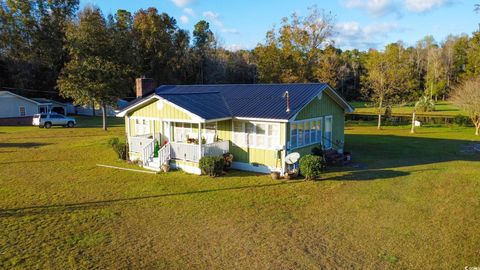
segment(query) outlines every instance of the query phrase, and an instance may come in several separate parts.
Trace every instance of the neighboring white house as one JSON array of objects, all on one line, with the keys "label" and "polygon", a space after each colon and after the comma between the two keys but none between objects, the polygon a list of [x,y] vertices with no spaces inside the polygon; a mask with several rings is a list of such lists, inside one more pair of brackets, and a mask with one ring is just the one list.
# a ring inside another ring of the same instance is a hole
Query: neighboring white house
[{"label": "neighboring white house", "polygon": [[38,113],[44,113],[53,111],[65,114],[66,110],[66,105],[62,103],[47,99],[41,98],[32,98],[32,99],[21,96],[8,91],[0,91],[0,118],[9,118],[28,117]]}]

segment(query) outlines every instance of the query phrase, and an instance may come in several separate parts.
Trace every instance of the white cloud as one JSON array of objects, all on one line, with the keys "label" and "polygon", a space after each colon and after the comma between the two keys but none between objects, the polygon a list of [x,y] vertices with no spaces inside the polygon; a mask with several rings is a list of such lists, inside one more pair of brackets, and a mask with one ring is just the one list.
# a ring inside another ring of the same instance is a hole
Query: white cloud
[{"label": "white cloud", "polygon": [[225,27],[223,21],[220,19],[221,17],[219,13],[216,13],[212,11],[205,11],[204,13],[203,11],[203,16],[208,20],[214,24],[222,33],[234,34],[238,34],[239,32],[237,29],[233,28],[229,28]]},{"label": "white cloud", "polygon": [[447,2],[446,0],[405,0],[405,6],[407,10],[414,12],[425,12],[441,6],[448,3]]},{"label": "white cloud", "polygon": [[220,20],[219,21],[220,16],[219,14],[212,11],[205,11],[204,13],[203,11],[203,16],[208,19],[215,23],[215,22],[219,22]]},{"label": "white cloud", "polygon": [[195,17],[196,15],[195,11],[191,8],[184,8],[183,11],[184,13],[192,17]]},{"label": "white cloud", "polygon": [[361,26],[357,21],[353,21],[349,22],[344,22],[338,23],[335,27],[337,34],[334,39],[335,45],[343,49],[351,49],[356,48],[362,50],[367,50],[371,48],[377,48],[384,45],[384,41],[388,39],[390,33],[404,31],[405,29],[394,23],[377,23]]},{"label": "white cloud", "polygon": [[182,24],[186,24],[190,21],[189,20],[188,16],[184,15],[182,15],[181,17],[180,15],[180,20]]},{"label": "white cloud", "polygon": [[236,51],[246,49],[246,46],[245,46],[241,44],[228,44],[230,45],[226,45],[225,48],[226,49],[230,51]]},{"label": "white cloud", "polygon": [[344,5],[348,8],[354,8],[365,9],[371,14],[375,16],[381,16],[395,11],[396,9],[396,2],[393,0],[344,0]]},{"label": "white cloud", "polygon": [[195,0],[171,0],[176,6],[180,7],[184,7],[188,5],[194,1]]},{"label": "white cloud", "polygon": [[348,8],[354,8],[361,9],[365,10],[372,15],[377,17],[386,15],[392,13],[394,13],[398,15],[402,15],[402,13],[407,12],[420,13],[429,11],[434,9],[454,2],[456,0],[342,0],[343,5]]}]

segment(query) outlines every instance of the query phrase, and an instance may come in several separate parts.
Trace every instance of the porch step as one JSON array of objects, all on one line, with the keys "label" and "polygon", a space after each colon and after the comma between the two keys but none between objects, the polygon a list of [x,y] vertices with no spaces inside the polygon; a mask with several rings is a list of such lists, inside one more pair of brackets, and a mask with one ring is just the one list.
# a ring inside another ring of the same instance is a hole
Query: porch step
[{"label": "porch step", "polygon": [[158,158],[150,158],[147,165],[143,166],[145,168],[150,170],[159,171],[161,170],[161,166],[160,162]]}]

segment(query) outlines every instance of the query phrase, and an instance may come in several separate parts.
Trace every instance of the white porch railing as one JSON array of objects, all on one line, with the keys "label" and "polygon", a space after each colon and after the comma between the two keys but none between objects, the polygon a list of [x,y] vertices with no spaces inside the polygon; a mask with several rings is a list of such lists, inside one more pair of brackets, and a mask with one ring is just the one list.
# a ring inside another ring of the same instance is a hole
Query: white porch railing
[{"label": "white porch railing", "polygon": [[158,153],[159,161],[160,166],[168,162],[171,158],[171,144],[169,143],[167,143],[160,149]]},{"label": "white porch railing", "polygon": [[[195,144],[171,142],[163,146],[158,152],[158,161],[160,166],[172,159],[184,160],[198,162],[202,156],[220,156],[229,151],[229,141],[222,141],[203,145],[202,144],[200,152],[200,145]],[[155,140],[144,137],[135,136],[137,137],[129,137],[129,151],[141,154],[142,165],[147,166],[151,162],[154,155],[154,150]]]},{"label": "white porch railing", "polygon": [[144,166],[147,166],[149,163],[154,154],[154,141],[152,138],[151,140],[148,144],[144,146],[141,153],[142,153],[142,161]]},{"label": "white porch railing", "polygon": [[216,142],[208,144],[202,145],[202,156],[220,156],[228,152],[229,152],[229,141],[218,141],[220,142]]},{"label": "white porch railing", "polygon": [[180,143],[175,143],[173,142],[168,144],[172,145],[171,146],[171,152],[170,154],[172,159],[186,160],[191,161],[198,162],[200,158],[199,155],[200,155],[199,148],[200,146],[196,144]]},{"label": "white porch railing", "polygon": [[128,136],[129,149],[130,147],[129,151],[132,152],[141,153],[144,147],[154,141],[154,139],[151,139],[146,136],[130,136],[129,138]]}]

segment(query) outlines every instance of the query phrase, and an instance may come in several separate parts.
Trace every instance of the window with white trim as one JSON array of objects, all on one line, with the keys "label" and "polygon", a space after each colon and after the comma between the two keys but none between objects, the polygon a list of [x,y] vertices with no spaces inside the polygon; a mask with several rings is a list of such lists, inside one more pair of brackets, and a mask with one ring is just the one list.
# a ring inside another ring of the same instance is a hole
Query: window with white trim
[{"label": "window with white trim", "polygon": [[205,123],[204,131],[203,132],[202,137],[205,138],[207,144],[215,142],[217,134],[217,122],[207,122],[209,123]]},{"label": "window with white trim", "polygon": [[232,141],[235,145],[243,147],[250,147],[264,149],[277,149],[280,145],[280,125],[276,123],[257,122],[241,121],[233,121],[233,132]]},{"label": "window with white trim", "polygon": [[292,149],[322,143],[322,117],[318,118],[298,121],[295,121],[290,124],[290,146]]},{"label": "window with white trim", "polygon": [[19,113],[21,117],[26,116],[26,110],[24,106],[19,106]]},{"label": "window with white trim", "polygon": [[178,122],[174,124],[174,142],[187,142],[188,137],[189,139],[189,134],[192,133],[192,123],[178,123]]},{"label": "window with white trim", "polygon": [[333,120],[332,116],[326,116],[325,119],[325,132],[324,145],[326,149],[330,149],[332,146],[332,138],[333,140],[332,132]]},{"label": "window with white trim", "polygon": [[146,135],[150,134],[150,121],[146,119],[135,119],[135,125],[136,135]]}]

